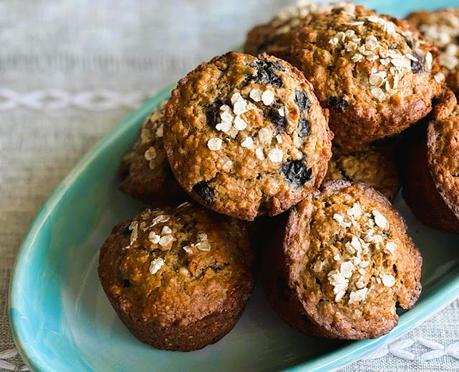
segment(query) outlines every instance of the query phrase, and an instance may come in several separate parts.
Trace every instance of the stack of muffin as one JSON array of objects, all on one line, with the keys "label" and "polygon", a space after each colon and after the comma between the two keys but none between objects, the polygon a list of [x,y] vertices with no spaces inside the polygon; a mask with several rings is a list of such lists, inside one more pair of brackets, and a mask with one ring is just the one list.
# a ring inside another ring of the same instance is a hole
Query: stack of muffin
[{"label": "stack of muffin", "polygon": [[[102,286],[119,316],[135,336],[158,349],[192,351],[217,341],[232,329],[241,314],[254,287],[255,266],[262,267],[263,282],[268,299],[281,318],[304,333],[327,338],[360,339],[377,337],[390,331],[398,322],[397,308],[410,309],[420,295],[421,255],[406,232],[405,222],[390,204],[402,184],[404,199],[424,224],[459,234],[459,108],[452,90],[459,93],[459,9],[413,14],[405,22],[347,2],[332,4],[302,4],[282,11],[268,23],[254,27],[248,34],[243,53],[231,52],[198,66],[179,82],[170,99],[148,117],[131,152],[123,159],[121,190],[151,206],[133,219],[116,226],[101,249],[99,271]],[[252,242],[259,246],[256,261]]]}]

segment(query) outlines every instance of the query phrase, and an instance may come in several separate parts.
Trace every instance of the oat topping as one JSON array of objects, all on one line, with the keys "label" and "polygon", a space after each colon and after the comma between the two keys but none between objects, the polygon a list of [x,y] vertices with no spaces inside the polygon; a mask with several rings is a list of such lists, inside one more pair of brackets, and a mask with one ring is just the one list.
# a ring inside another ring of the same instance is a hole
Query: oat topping
[{"label": "oat topping", "polygon": [[441,82],[445,81],[445,75],[443,73],[439,72],[434,75],[434,80],[438,83],[443,83]]},{"label": "oat topping", "polygon": [[388,227],[389,225],[387,219],[383,216],[385,215],[381,214],[378,210],[374,210],[372,211],[376,225],[383,229],[389,228]]},{"label": "oat topping", "polygon": [[256,148],[255,152],[257,159],[262,160],[266,159],[265,158],[265,156],[262,148]]},{"label": "oat topping", "polygon": [[161,234],[168,235],[166,234],[171,234],[172,232],[172,230],[166,225],[164,226],[163,227],[161,231]]},{"label": "oat topping", "polygon": [[344,2],[331,3],[323,2],[312,2],[309,0],[300,0],[294,5],[282,8],[276,15],[272,22],[274,26],[279,25],[283,26],[278,28],[273,32],[277,35],[286,33],[299,24],[301,19],[310,14],[314,14],[331,11],[332,9],[341,8],[347,13],[351,14],[355,14],[355,5],[348,1]]},{"label": "oat topping", "polygon": [[269,106],[274,102],[275,96],[273,91],[269,90],[265,90],[262,95],[261,98],[262,101],[264,105]]},{"label": "oat topping", "polygon": [[395,249],[396,251],[397,245],[393,242],[387,242],[385,248],[388,251],[393,255],[395,254]]},{"label": "oat topping", "polygon": [[351,223],[345,221],[343,216],[335,213],[333,216],[333,218],[340,226],[345,227],[350,227],[351,225]]},{"label": "oat topping", "polygon": [[[373,61],[378,64],[372,68],[368,77],[368,81],[371,95],[381,102],[387,100],[394,92],[398,88],[406,73],[411,71],[411,66],[412,62],[418,62],[419,56],[415,56],[411,53],[404,53],[397,49],[390,49],[383,40],[373,35],[364,37],[357,34],[355,29],[370,24],[380,28],[385,32],[403,38],[402,33],[398,33],[394,23],[377,16],[368,16],[364,17],[357,17],[357,21],[347,23],[348,28],[345,32],[341,31],[337,32],[329,41],[332,46],[340,49],[342,55],[348,55],[353,62],[358,63],[365,61]],[[424,56],[426,69],[431,70],[433,61],[432,54],[429,52]]]},{"label": "oat topping", "polygon": [[423,24],[419,26],[419,29],[426,38],[436,44],[440,49],[440,63],[449,70],[453,70],[459,65],[459,49],[456,43],[459,36],[459,17],[455,14],[450,12],[441,14],[442,19],[440,24]]},{"label": "oat topping", "polygon": [[[216,124],[215,129],[226,134],[232,138],[236,137],[240,131],[248,129],[248,124],[241,115],[257,107],[247,100],[237,91],[231,97],[231,101],[232,107],[225,105],[220,106],[220,122]],[[273,136],[272,130],[268,128],[263,128],[259,130],[256,139],[249,136],[244,137],[240,142],[241,147],[254,151],[257,159],[262,160],[266,159],[263,147],[257,146],[256,141],[265,146],[270,146]],[[261,102],[268,107],[273,104],[275,100],[275,95],[274,91],[269,89],[263,90],[259,88],[253,88],[249,93],[249,98],[255,102]],[[223,140],[220,138],[210,138],[207,143],[208,148],[213,151],[221,150],[223,145]],[[270,149],[267,154],[268,158],[273,162],[281,162],[283,157],[281,150],[275,149]],[[278,109],[280,116],[285,116],[284,107]],[[282,142],[282,138],[278,135],[277,140],[278,144]],[[231,169],[233,164],[229,164],[223,168]]]},{"label": "oat topping", "polygon": [[157,273],[165,263],[165,262],[163,258],[157,258],[153,260],[152,261],[149,268],[150,273],[153,275]]},{"label": "oat topping", "polygon": [[127,249],[131,247],[135,242],[138,238],[138,230],[139,226],[137,221],[132,221],[129,226],[128,228],[131,232],[130,237],[130,241],[129,245],[124,248]]},{"label": "oat topping", "polygon": [[252,138],[253,137],[247,136],[249,137],[245,137],[243,141],[241,142],[241,146],[248,149],[254,149],[255,147],[254,142]]},{"label": "oat topping", "polygon": [[222,143],[223,143],[222,139],[218,138],[212,138],[208,140],[207,144],[208,148],[212,151],[217,151],[221,149],[222,147]]},{"label": "oat topping", "polygon": [[261,144],[265,145],[269,145],[270,144],[272,140],[273,134],[272,130],[268,128],[261,128],[258,133],[258,138]]},{"label": "oat topping", "polygon": [[157,155],[156,150],[153,146],[151,146],[145,151],[144,156],[147,161],[150,161],[155,159]]},{"label": "oat topping", "polygon": [[[371,280],[368,279],[369,275],[375,277],[377,284],[381,283],[386,287],[392,287],[396,281],[394,276],[389,274],[380,275],[379,273],[371,274],[371,261],[368,259],[377,251],[384,252],[388,255],[394,255],[397,245],[392,241],[387,242],[384,246],[381,244],[384,240],[380,233],[389,227],[389,223],[383,214],[379,211],[375,209],[369,213],[363,211],[361,205],[356,202],[346,212],[348,219],[338,213],[333,213],[333,219],[343,228],[336,234],[344,239],[344,251],[334,253],[333,260],[339,262],[339,270],[335,266],[327,275],[328,281],[332,287],[335,298],[335,302],[341,302],[348,292],[349,295],[348,304],[364,301],[370,289]],[[320,272],[326,266],[322,260],[317,259],[312,266],[314,272]],[[361,226],[366,226],[363,232],[364,239],[351,233],[361,229]]]},{"label": "oat topping", "polygon": [[185,267],[181,267],[179,270],[179,272],[180,274],[185,276],[189,276],[190,274],[189,270]]},{"label": "oat topping", "polygon": [[[187,207],[190,207],[191,205],[192,204],[188,202],[184,202],[182,203],[176,207],[177,210],[180,209]],[[166,220],[165,222],[167,222]]]},{"label": "oat topping", "polygon": [[382,282],[385,287],[391,287],[395,285],[396,281],[393,275],[387,274],[383,274],[381,278]]},{"label": "oat topping", "polygon": [[160,242],[161,236],[157,234],[153,231],[149,233],[148,237],[149,241],[153,243],[154,244],[158,244]]},{"label": "oat topping", "polygon": [[352,207],[353,208],[348,209],[347,212],[348,216],[358,218],[360,218],[361,214],[362,213],[361,208],[359,203],[354,203]]},{"label": "oat topping", "polygon": [[282,162],[283,156],[283,151],[280,149],[270,149],[268,153],[268,158],[274,163],[278,163]]},{"label": "oat topping", "polygon": [[368,292],[368,288],[365,287],[356,291],[352,291],[350,294],[349,299],[349,304],[352,304],[357,302],[361,302],[365,300]]},{"label": "oat topping", "polygon": [[208,237],[206,233],[200,231],[197,235],[196,239],[197,239],[195,243],[192,243],[183,247],[183,250],[188,254],[192,254],[194,253],[193,249],[195,248],[201,251],[207,252],[211,250],[211,246],[209,240],[208,242]]},{"label": "oat topping", "polygon": [[156,132],[156,136],[159,138],[163,137],[163,124],[162,124],[157,128]]},{"label": "oat topping", "polygon": [[182,249],[188,254],[192,254],[193,252],[193,251],[192,247],[191,247],[187,245],[185,246],[183,246]]},{"label": "oat topping", "polygon": [[257,88],[254,88],[250,90],[249,96],[252,100],[256,102],[260,102],[262,98],[261,99],[263,92],[261,89]]}]

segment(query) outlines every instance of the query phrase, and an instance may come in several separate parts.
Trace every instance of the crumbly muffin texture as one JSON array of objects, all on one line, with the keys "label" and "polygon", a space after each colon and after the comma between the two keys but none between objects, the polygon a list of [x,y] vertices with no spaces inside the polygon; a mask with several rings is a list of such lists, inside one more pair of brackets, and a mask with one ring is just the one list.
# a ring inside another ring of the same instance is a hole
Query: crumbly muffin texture
[{"label": "crumbly muffin texture", "polygon": [[305,1],[300,1],[296,4],[282,8],[269,22],[256,26],[248,32],[244,47],[245,52],[256,56],[262,53],[266,53],[286,60],[290,59],[292,37],[292,33],[305,17],[319,13],[327,12],[335,8],[344,7],[348,7],[354,10],[354,5],[349,2],[326,3]]},{"label": "crumbly muffin texture", "polygon": [[353,8],[339,8],[307,18],[297,29],[293,38],[291,62],[302,71],[313,86],[320,102],[330,109],[330,126],[335,135],[335,142],[345,150],[357,150],[376,140],[393,135],[412,125],[430,112],[432,99],[440,94],[442,87],[442,77],[434,72],[438,69],[431,45],[418,37],[417,33],[411,32],[406,23],[386,16],[380,16],[360,5]]},{"label": "crumbly muffin texture", "polygon": [[201,65],[180,81],[166,107],[165,147],[171,167],[178,181],[197,201],[218,212],[251,221],[259,214],[277,215],[299,201],[320,184],[325,175],[328,161],[331,155],[331,134],[327,125],[327,120],[310,86],[301,73],[286,62],[276,58],[264,55],[258,57],[232,52]]},{"label": "crumbly muffin texture", "polygon": [[351,152],[344,152],[335,146],[333,149],[333,154],[329,164],[325,181],[332,181],[343,180],[364,183],[374,188],[390,200],[394,199],[400,187],[400,182],[397,167],[394,156],[392,146],[373,146],[361,151]]},{"label": "crumbly muffin texture", "polygon": [[386,333],[396,325],[398,318],[396,311],[397,306],[407,309],[413,306],[420,293],[421,256],[406,233],[404,222],[386,199],[372,189],[362,184],[352,184],[345,182],[327,183],[324,191],[313,198],[300,203],[294,210],[290,219],[289,233],[286,240],[293,263],[290,276],[290,286],[296,291],[308,317],[314,325],[322,328],[326,337],[349,339],[374,338]]},{"label": "crumbly muffin texture", "polygon": [[[253,256],[244,222],[217,215],[185,202],[176,208],[147,209],[132,220],[117,226],[102,247],[99,268],[99,274],[105,291],[121,318],[132,332],[143,341],[149,343],[158,348],[174,350],[192,350],[200,348],[219,339],[233,327],[246,303],[252,290],[254,282],[252,271]],[[204,333],[200,326],[207,327]]]},{"label": "crumbly muffin texture", "polygon": [[439,59],[440,63],[443,68],[443,72],[446,76],[446,81],[450,89],[454,91],[457,96],[459,93],[459,8],[449,8],[430,12],[426,11],[415,12],[410,14],[407,19],[410,23],[418,29],[425,38],[435,44],[440,49],[440,55]]},{"label": "crumbly muffin texture", "polygon": [[134,197],[147,202],[170,201],[176,201],[186,199],[186,194],[177,183],[171,171],[166,155],[163,144],[164,111],[165,101],[159,108],[151,113],[146,119],[140,130],[139,137],[132,149],[123,159],[120,171],[121,175],[120,190]]}]

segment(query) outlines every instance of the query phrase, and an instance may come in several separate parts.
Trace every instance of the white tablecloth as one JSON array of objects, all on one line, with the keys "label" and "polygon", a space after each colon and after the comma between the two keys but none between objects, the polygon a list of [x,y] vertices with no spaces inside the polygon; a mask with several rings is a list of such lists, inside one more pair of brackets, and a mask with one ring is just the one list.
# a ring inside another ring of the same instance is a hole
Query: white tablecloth
[{"label": "white tablecloth", "polygon": [[[101,0],[34,1],[10,0],[0,3],[0,368],[12,370],[24,365],[15,353],[8,326],[7,311],[7,290],[11,271],[18,248],[34,216],[53,189],[86,151],[146,97],[179,78],[200,62],[241,44],[249,27],[259,21],[268,19],[270,14],[287,2],[271,0],[216,1],[212,0],[127,0],[123,1]],[[380,350],[369,359],[360,361],[344,369],[350,371],[375,371],[398,370],[448,371],[459,370],[459,306],[457,302],[412,332],[402,340]]]}]

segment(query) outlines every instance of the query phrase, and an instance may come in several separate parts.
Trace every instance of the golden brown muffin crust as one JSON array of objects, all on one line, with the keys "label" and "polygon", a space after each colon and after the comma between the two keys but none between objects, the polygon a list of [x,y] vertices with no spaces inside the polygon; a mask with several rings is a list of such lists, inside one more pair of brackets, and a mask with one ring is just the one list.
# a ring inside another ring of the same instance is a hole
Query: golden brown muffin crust
[{"label": "golden brown muffin crust", "polygon": [[[177,350],[189,350],[200,348],[224,335],[218,332],[229,331],[237,320],[248,299],[254,284],[252,269],[253,257],[246,228],[242,222],[213,214],[201,208],[185,203],[176,208],[147,209],[131,221],[118,225],[103,245],[100,257],[99,274],[104,290],[121,318],[136,336],[156,347]],[[202,330],[195,328],[209,321],[220,319],[224,324],[215,324],[198,338],[197,334]]]},{"label": "golden brown muffin crust", "polygon": [[348,339],[374,338],[386,333],[397,324],[396,305],[409,310],[414,304],[420,293],[421,256],[406,232],[406,226],[401,218],[382,195],[365,185],[339,181],[326,184],[323,191],[311,199],[307,199],[292,209],[284,238],[284,248],[288,260],[289,274],[289,285],[295,292],[311,322],[324,330],[328,337]]}]

